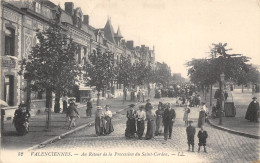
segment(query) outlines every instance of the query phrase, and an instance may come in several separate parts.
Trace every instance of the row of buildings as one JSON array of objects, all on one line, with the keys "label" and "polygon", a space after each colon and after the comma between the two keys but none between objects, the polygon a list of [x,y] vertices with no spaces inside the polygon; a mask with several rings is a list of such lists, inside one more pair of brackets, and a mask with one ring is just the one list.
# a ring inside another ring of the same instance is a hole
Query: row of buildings
[{"label": "row of buildings", "polygon": [[[73,2],[65,2],[64,9],[48,0],[21,0],[19,1],[1,1],[0,14],[1,22],[0,20],[1,36],[0,44],[1,60],[1,99],[7,102],[11,108],[16,108],[21,101],[26,101],[27,94],[22,90],[26,85],[26,79],[18,75],[18,72],[20,68],[19,61],[26,58],[30,55],[31,48],[36,45],[38,41],[36,35],[36,31],[38,30],[42,31],[47,29],[51,21],[55,21],[61,25],[77,44],[80,49],[76,52],[76,56],[78,64],[84,64],[90,54],[96,54],[96,49],[99,45],[104,53],[108,49],[113,53],[115,62],[119,61],[122,55],[128,55],[133,63],[139,60],[143,60],[152,65],[155,65],[155,58],[154,47],[151,49],[144,45],[138,46],[134,46],[134,41],[130,40],[128,41],[124,39],[119,27],[115,33],[109,17],[104,27],[105,28],[96,28],[90,25],[90,20],[88,15],[84,15],[80,7],[75,7]],[[31,94],[32,106],[39,108],[44,107],[45,103],[44,93],[35,92]],[[122,91],[122,85],[114,80],[113,89],[110,90],[112,94],[116,95]]]}]

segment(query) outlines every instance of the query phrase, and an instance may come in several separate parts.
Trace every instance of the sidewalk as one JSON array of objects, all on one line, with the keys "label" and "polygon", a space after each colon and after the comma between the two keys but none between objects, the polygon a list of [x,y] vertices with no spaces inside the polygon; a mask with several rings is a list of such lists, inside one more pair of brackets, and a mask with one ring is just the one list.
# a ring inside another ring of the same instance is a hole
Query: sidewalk
[{"label": "sidewalk", "polygon": [[[233,100],[236,109],[236,113],[235,117],[223,117],[222,122],[223,120],[223,125],[219,125],[219,118],[209,118],[209,123],[213,126],[218,128],[224,130],[237,134],[249,137],[260,139],[260,133],[259,126],[260,128],[260,123],[249,122],[249,121],[245,119],[245,115],[249,104],[252,100],[253,95],[252,94],[252,93],[246,90],[242,93],[241,89],[239,89],[231,92],[227,92],[229,93],[229,98],[228,96],[227,102],[232,102]],[[209,106],[209,93],[206,100],[209,110],[211,116],[211,106]],[[255,95],[258,99],[258,103],[260,98],[260,93],[255,94]],[[212,104],[216,104],[216,100],[214,99],[212,103]],[[202,101],[205,101],[205,97],[201,96],[202,97]],[[215,92],[213,89],[213,97]],[[232,97],[231,95],[232,92]]]},{"label": "sidewalk", "polygon": [[[4,130],[2,133],[1,143],[2,149],[12,150],[13,149],[17,150],[20,149],[24,149],[29,148],[54,137],[69,132],[68,128],[69,122],[66,121],[66,114],[62,113],[51,113],[51,126],[49,131],[46,131],[46,113],[41,113],[38,115],[32,116],[29,121],[30,121],[30,130],[28,134],[23,136],[18,136],[14,127],[11,120],[5,122],[4,126]],[[70,129],[73,130],[78,127],[94,121],[96,106],[95,101],[93,104],[92,117],[86,117],[86,106],[78,104],[78,109],[80,117],[76,122],[77,127]],[[100,100],[100,104],[103,108],[106,104],[111,105],[111,111],[114,113],[118,111],[127,107],[127,105],[133,102],[127,101],[123,104],[122,97],[117,97],[119,98],[113,99]]]}]

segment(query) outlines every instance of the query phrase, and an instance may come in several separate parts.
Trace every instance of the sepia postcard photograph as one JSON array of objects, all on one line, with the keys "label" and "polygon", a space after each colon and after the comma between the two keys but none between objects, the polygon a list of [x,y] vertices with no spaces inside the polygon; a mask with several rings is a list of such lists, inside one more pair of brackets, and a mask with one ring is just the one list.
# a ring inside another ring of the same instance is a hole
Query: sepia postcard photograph
[{"label": "sepia postcard photograph", "polygon": [[154,163],[260,163],[260,112],[259,107],[260,89],[260,0],[0,0],[0,56],[1,80],[0,84],[1,124],[0,163]]}]

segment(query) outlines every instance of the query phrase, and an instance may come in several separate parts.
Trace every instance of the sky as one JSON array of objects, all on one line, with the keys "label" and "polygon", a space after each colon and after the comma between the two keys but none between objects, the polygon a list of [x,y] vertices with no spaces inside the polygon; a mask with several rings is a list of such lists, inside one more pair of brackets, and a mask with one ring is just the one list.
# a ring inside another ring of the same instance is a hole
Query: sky
[{"label": "sky", "polygon": [[[133,40],[136,47],[145,44],[151,48],[155,47],[155,55],[156,61],[168,63],[173,73],[181,73],[183,77],[187,78],[187,70],[185,63],[193,58],[205,58],[209,56],[210,46],[214,43],[222,42],[228,44],[227,48],[232,48],[231,53],[242,54],[251,58],[250,63],[260,65],[260,0],[71,0],[68,2],[74,2],[74,7],[80,7],[84,15],[90,15],[89,21],[92,26],[96,28],[103,28],[109,16],[115,31],[116,31],[119,25],[122,34],[126,40]],[[64,0],[50,0],[64,8]]]}]

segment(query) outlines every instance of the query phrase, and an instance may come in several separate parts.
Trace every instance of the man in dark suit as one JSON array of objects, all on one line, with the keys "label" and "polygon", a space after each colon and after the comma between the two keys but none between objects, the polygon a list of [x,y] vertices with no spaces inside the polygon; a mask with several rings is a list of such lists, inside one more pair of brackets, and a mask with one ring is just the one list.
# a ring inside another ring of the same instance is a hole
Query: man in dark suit
[{"label": "man in dark suit", "polygon": [[171,139],[172,134],[172,130],[173,124],[175,120],[176,116],[175,110],[171,107],[169,103],[167,105],[166,103],[166,108],[163,115],[164,132],[164,139],[166,142],[168,138]]}]

